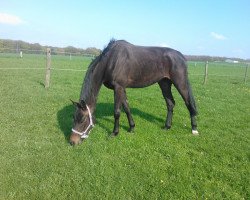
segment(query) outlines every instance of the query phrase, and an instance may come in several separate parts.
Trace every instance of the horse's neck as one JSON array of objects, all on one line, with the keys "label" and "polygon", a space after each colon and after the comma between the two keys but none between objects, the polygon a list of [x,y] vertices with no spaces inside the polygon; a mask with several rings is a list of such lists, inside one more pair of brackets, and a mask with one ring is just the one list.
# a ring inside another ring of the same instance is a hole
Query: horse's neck
[{"label": "horse's neck", "polygon": [[96,69],[95,69],[92,71],[87,72],[86,77],[85,77],[81,92],[80,99],[85,101],[86,103],[89,107],[92,113],[94,112],[96,105],[97,99],[103,80],[103,74],[102,70]]}]

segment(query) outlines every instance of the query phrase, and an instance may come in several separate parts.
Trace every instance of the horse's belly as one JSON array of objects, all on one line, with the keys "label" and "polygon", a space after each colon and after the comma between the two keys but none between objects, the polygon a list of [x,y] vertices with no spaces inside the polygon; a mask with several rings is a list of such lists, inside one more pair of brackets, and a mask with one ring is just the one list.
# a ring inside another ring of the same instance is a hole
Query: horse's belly
[{"label": "horse's belly", "polygon": [[103,83],[105,87],[107,87],[109,89],[114,89],[114,85],[109,82],[110,81],[104,81]]},{"label": "horse's belly", "polygon": [[140,88],[149,86],[159,81],[163,78],[165,77],[163,76],[152,77],[149,75],[150,76],[145,75],[143,76],[136,77],[130,78],[128,78],[127,88],[128,87],[135,88]]}]

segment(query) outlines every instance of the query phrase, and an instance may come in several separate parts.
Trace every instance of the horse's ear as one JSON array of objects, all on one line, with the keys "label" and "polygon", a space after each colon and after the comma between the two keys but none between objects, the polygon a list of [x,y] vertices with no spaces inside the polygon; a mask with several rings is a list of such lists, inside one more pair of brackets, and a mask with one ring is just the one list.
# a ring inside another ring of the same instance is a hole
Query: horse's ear
[{"label": "horse's ear", "polygon": [[73,104],[75,106],[79,108],[84,110],[87,109],[86,104],[84,100],[81,100],[80,103],[74,101],[70,99],[70,100]]},{"label": "horse's ear", "polygon": [[74,106],[77,106],[78,103],[70,99],[70,100]]},{"label": "horse's ear", "polygon": [[80,105],[82,109],[87,109],[86,104],[84,100],[81,100],[80,103]]}]

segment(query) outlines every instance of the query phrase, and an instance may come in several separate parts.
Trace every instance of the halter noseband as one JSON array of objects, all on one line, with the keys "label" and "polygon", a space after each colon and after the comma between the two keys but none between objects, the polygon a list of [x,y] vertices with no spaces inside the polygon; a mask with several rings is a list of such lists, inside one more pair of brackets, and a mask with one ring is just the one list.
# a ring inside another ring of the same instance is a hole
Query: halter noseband
[{"label": "halter noseband", "polygon": [[87,133],[90,128],[94,127],[93,120],[92,119],[92,115],[88,106],[86,105],[88,111],[90,123],[86,129],[84,130],[86,131],[80,132],[72,128],[72,132],[73,132],[81,136],[81,138],[85,138],[84,139],[88,138],[88,134]]}]

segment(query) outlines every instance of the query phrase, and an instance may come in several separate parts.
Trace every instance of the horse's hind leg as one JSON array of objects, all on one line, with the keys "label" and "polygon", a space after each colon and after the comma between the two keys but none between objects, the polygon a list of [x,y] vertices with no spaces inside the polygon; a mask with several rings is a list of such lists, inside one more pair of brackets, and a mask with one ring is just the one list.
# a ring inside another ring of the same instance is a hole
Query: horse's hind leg
[{"label": "horse's hind leg", "polygon": [[194,98],[192,92],[191,87],[187,78],[187,74],[184,70],[182,71],[176,72],[174,76],[172,77],[176,77],[172,79],[172,81],[178,91],[182,97],[189,111],[191,120],[192,133],[195,135],[198,135],[196,119],[197,111]]},{"label": "horse's hind leg", "polygon": [[168,79],[165,78],[158,82],[159,85],[162,91],[163,96],[166,102],[168,113],[167,111],[167,116],[165,124],[165,129],[170,129],[172,124],[173,109],[175,105],[175,103],[174,99],[172,95],[171,88],[172,82]]}]

